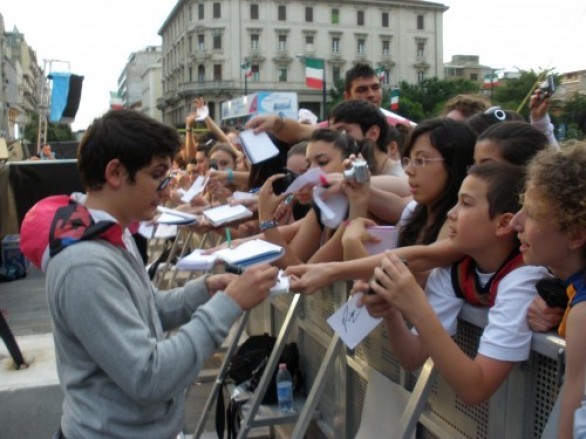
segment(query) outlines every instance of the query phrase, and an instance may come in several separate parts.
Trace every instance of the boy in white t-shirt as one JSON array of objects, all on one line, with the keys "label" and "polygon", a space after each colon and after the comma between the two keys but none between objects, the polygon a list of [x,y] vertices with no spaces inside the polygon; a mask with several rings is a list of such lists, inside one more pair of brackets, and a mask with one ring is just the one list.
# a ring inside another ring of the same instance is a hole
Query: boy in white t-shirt
[{"label": "boy in white t-shirt", "polygon": [[[515,232],[509,223],[519,207],[519,195],[523,186],[523,169],[511,165],[490,163],[472,167],[459,192],[458,203],[448,214],[449,236],[455,249],[466,255],[465,259],[451,267],[437,268],[431,272],[424,293],[407,267],[396,256],[388,254],[376,270],[370,285],[375,294],[363,297],[363,301],[372,315],[385,317],[391,346],[403,367],[411,370],[420,367],[428,357],[432,358],[440,373],[464,402],[471,405],[483,402],[492,395],[517,363],[529,357],[532,333],[527,324],[526,311],[536,293],[535,282],[548,275],[545,268],[523,265]],[[476,357],[472,359],[462,351],[452,338],[456,333],[458,315],[465,301],[475,305],[489,307],[488,323],[483,332]],[[406,322],[414,325],[411,330]]]}]

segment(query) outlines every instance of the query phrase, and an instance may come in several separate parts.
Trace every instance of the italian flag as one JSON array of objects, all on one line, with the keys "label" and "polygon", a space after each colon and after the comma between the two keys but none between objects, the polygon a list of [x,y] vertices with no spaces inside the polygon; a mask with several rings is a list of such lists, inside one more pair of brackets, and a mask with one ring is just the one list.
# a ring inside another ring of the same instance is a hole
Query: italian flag
[{"label": "italian flag", "polygon": [[385,83],[386,79],[386,73],[384,68],[382,67],[378,67],[380,68],[375,69],[375,73],[379,79],[381,83]]},{"label": "italian flag", "polygon": [[241,65],[241,69],[244,70],[245,76],[247,77],[251,77],[252,75],[252,73],[251,64],[247,62]]},{"label": "italian flag", "polygon": [[324,75],[325,71],[324,66],[324,60],[311,58],[306,58],[305,62],[306,82],[306,86],[310,88],[318,89],[322,89],[324,85]]},{"label": "italian flag", "polygon": [[399,109],[399,88],[395,88],[391,90],[390,97],[390,109],[395,111]]},{"label": "italian flag", "polygon": [[497,74],[485,74],[484,77],[483,85],[485,89],[492,88],[499,85],[499,79]]}]

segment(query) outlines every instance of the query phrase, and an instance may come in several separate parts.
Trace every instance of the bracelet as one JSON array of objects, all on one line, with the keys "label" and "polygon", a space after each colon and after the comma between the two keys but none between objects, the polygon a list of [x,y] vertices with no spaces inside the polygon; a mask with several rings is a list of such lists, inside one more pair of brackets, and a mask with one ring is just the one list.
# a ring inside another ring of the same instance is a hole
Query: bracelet
[{"label": "bracelet", "polygon": [[259,229],[261,232],[269,229],[274,228],[278,226],[278,222],[274,220],[266,220],[268,221],[264,221],[260,222],[259,227]]},{"label": "bracelet", "polygon": [[234,181],[234,174],[232,169],[228,168],[227,169],[228,176],[227,179],[228,183],[233,183]]}]

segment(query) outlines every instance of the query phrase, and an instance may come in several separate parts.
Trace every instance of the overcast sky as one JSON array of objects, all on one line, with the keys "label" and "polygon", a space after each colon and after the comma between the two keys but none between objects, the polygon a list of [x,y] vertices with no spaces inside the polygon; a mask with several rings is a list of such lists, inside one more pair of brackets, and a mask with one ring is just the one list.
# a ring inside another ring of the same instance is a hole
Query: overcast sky
[{"label": "overcast sky", "polygon": [[[70,61],[71,72],[84,76],[82,99],[73,129],[83,129],[97,116],[108,108],[109,90],[116,90],[118,77],[131,52],[140,50],[149,45],[160,45],[161,40],[157,33],[163,22],[175,5],[177,0],[55,0],[51,2],[34,0],[5,1],[0,10],[7,30],[12,30],[15,24],[36,52],[41,66],[43,58]],[[559,72],[586,69],[586,0],[537,1],[533,0],[446,0],[441,2],[451,8],[444,14],[444,61],[449,61],[454,54],[480,55],[480,63],[496,68],[512,69],[516,67],[523,69],[555,68]],[[53,71],[67,71],[63,64],[53,63]]]}]

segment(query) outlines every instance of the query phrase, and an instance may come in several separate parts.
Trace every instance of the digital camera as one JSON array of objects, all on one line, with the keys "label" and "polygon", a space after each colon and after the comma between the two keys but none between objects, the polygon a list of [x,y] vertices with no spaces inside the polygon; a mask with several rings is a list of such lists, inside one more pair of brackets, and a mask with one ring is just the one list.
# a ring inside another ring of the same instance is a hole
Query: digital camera
[{"label": "digital camera", "polygon": [[344,171],[344,176],[347,181],[352,181],[361,184],[369,180],[369,172],[368,165],[366,161],[361,159],[357,159],[353,161],[350,168]]},{"label": "digital camera", "polygon": [[297,178],[297,174],[287,169],[284,169],[283,172],[285,176],[272,182],[272,186],[274,194],[279,195],[286,191],[290,184]]},{"label": "digital camera", "polygon": [[539,85],[540,95],[541,99],[545,99],[548,98],[554,94],[555,90],[555,83],[553,75],[548,75],[543,82]]}]

